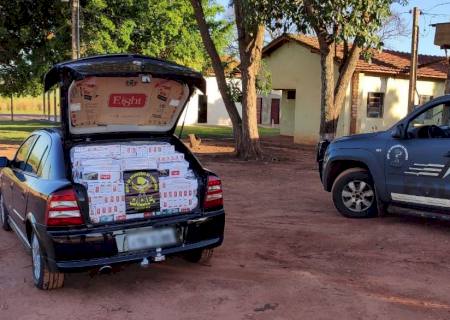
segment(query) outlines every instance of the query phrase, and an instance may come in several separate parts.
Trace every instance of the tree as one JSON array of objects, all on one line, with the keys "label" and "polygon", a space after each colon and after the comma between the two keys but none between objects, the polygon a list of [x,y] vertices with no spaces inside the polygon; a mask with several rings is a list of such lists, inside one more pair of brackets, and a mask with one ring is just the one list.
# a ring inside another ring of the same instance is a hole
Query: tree
[{"label": "tree", "polygon": [[[122,1],[108,0],[90,0],[82,9],[82,29],[81,36],[82,42],[81,47],[83,56],[102,53],[114,53],[129,52],[153,56],[186,65],[198,70],[206,70],[210,65],[208,56],[202,45],[202,41],[192,9],[189,3],[184,0],[126,0]],[[224,19],[217,18],[218,14],[223,12],[225,8],[211,1],[205,8],[206,19],[211,22],[213,39],[218,45],[220,54],[231,39],[231,25]]]},{"label": "tree", "polygon": [[[337,121],[344,101],[347,88],[361,55],[369,56],[372,48],[380,48],[381,44],[378,32],[383,23],[390,17],[390,5],[396,0],[336,0],[332,1],[312,0],[288,0],[287,11],[290,21],[294,23],[300,31],[313,30],[317,36],[320,49],[322,86],[321,97],[321,115],[320,134],[322,138],[333,138],[336,132]],[[339,69],[339,74],[336,79],[334,71],[336,56],[336,45],[342,45],[343,51]]]},{"label": "tree", "polygon": [[279,17],[278,10],[274,1],[260,0],[236,0],[232,2],[234,9],[234,20],[237,33],[237,40],[240,63],[239,69],[242,81],[242,118],[240,117],[235,104],[228,89],[225,71],[217,49],[217,45],[211,37],[211,27],[206,18],[201,0],[191,0],[204,45],[211,59],[219,89],[232,122],[237,156],[244,159],[257,159],[262,157],[257,122],[257,76],[261,66],[262,50],[264,41],[265,25],[269,20]]},{"label": "tree", "polygon": [[69,47],[65,48],[61,45],[70,40],[67,5],[61,2],[25,0],[14,1],[0,0],[0,95],[23,95],[30,94],[35,95],[42,89],[41,78],[51,65],[58,61],[63,60],[69,57]]}]

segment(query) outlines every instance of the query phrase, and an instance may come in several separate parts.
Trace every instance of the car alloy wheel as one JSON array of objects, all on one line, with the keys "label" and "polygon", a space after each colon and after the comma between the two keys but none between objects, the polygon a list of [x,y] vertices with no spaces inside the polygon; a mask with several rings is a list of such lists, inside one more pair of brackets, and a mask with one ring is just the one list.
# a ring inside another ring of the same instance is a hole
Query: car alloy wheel
[{"label": "car alloy wheel", "polygon": [[4,208],[3,196],[0,193],[0,216],[1,222],[3,225],[6,221],[6,216]]},{"label": "car alloy wheel", "polygon": [[371,185],[363,181],[359,180],[353,180],[348,182],[342,190],[342,201],[346,208],[354,212],[363,212],[371,207],[375,199],[375,195]]},{"label": "car alloy wheel", "polygon": [[39,242],[35,234],[33,234],[31,246],[32,248],[32,254],[33,268],[33,272],[35,279],[40,279],[41,275],[41,254]]}]

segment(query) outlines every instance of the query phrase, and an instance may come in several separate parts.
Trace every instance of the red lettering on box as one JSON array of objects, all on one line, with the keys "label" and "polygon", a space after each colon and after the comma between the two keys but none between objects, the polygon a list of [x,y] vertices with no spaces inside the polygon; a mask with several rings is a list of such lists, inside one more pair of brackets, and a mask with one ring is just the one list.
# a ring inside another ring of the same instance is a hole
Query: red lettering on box
[{"label": "red lettering on box", "polygon": [[108,102],[109,107],[118,108],[141,108],[145,106],[147,95],[143,94],[121,93],[119,94],[111,94],[109,98],[109,104]]}]

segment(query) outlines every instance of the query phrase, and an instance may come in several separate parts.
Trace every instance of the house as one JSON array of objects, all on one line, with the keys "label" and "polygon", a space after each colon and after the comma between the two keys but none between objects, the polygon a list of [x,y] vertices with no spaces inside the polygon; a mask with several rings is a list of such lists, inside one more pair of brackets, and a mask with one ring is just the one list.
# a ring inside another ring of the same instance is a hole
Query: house
[{"label": "house", "polygon": [[[294,143],[316,143],[319,138],[321,95],[321,71],[318,39],[310,36],[286,34],[279,37],[271,42],[263,50],[263,57],[272,76],[272,87],[281,91],[281,108],[280,131],[282,135],[294,136]],[[337,132],[337,136],[376,131],[386,129],[405,116],[408,111],[408,95],[410,54],[391,50],[378,51],[374,49],[370,62],[360,58],[347,91],[346,98],[339,117]],[[446,57],[437,56],[419,55],[418,78],[416,92],[416,104],[421,104],[444,93],[445,82],[447,75]],[[342,47],[337,46],[336,53],[335,76],[339,71],[339,58],[342,58]]]},{"label": "house", "polygon": [[[188,103],[179,121],[180,125],[184,121],[186,125],[197,124],[220,125],[231,125],[231,121],[228,114],[214,76],[206,76],[206,96],[198,91],[195,93]],[[280,117],[280,108],[281,92],[274,91],[266,96],[258,95],[257,102],[258,124],[278,126]],[[242,114],[242,107],[240,103],[235,103],[240,114]],[[234,81],[240,85],[240,79],[235,77]]]}]

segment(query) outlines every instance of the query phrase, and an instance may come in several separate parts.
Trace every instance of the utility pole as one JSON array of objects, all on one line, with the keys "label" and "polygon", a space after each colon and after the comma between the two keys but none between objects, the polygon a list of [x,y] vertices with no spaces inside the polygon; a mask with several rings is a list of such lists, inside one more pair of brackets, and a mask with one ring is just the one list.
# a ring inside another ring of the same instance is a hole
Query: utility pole
[{"label": "utility pole", "polygon": [[412,30],[411,51],[410,76],[409,82],[408,103],[408,114],[413,110],[415,104],[416,84],[417,76],[418,54],[419,29],[419,23],[420,9],[417,7],[413,7],[413,26]]},{"label": "utility pole", "polygon": [[79,24],[79,0],[71,0],[71,17],[72,39],[72,59],[75,60],[79,58],[80,56],[80,40],[79,29],[80,31]]}]

